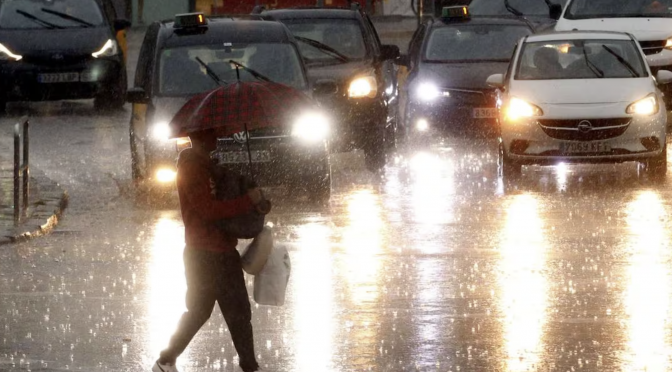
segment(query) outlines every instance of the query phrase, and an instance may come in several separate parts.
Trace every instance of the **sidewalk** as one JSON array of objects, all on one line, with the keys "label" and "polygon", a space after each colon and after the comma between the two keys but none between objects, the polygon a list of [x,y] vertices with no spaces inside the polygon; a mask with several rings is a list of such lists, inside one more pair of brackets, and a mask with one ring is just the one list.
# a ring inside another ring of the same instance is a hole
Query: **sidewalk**
[{"label": "sidewalk", "polygon": [[38,169],[30,167],[29,199],[28,208],[18,225],[14,224],[13,189],[13,159],[9,158],[14,151],[9,147],[3,145],[0,149],[0,245],[4,245],[23,241],[49,233],[58,223],[60,217],[67,206],[68,194],[60,185],[48,178]]}]

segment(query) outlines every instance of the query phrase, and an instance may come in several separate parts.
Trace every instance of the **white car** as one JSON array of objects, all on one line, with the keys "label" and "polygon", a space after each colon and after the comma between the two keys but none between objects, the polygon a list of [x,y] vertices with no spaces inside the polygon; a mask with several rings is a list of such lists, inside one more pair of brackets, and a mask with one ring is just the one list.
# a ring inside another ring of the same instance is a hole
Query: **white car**
[{"label": "white car", "polygon": [[672,72],[662,70],[654,77],[644,59],[644,53],[632,35],[612,32],[566,32],[532,35],[520,40],[506,75],[491,75],[487,80],[488,85],[499,88],[498,99],[500,134],[500,168],[505,178],[519,175],[523,164],[551,165],[560,162],[582,162],[589,163],[639,161],[653,177],[663,177],[667,169],[666,134],[666,108],[658,85],[672,82]]},{"label": "white car", "polygon": [[[611,0],[607,1],[585,0],[570,0],[558,20],[554,29],[558,31],[589,30],[625,32],[632,34],[639,42],[646,56],[646,60],[654,74],[659,70],[672,70],[672,0]],[[663,89],[669,107],[672,100],[672,85],[669,90]]]}]

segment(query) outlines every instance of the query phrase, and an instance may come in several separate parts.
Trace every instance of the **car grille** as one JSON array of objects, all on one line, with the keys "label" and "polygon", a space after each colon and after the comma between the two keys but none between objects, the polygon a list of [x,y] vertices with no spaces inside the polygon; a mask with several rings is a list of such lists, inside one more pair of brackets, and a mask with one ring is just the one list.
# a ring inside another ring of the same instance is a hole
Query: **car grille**
[{"label": "car grille", "polygon": [[661,53],[667,42],[666,40],[662,40],[660,41],[641,41],[639,42],[646,56],[647,55],[651,55]]},{"label": "car grille", "polygon": [[550,137],[561,140],[582,141],[604,140],[620,136],[626,131],[631,121],[631,118],[592,119],[588,120],[578,119],[565,120],[545,119],[538,120],[538,124],[543,131]]},{"label": "car grille", "polygon": [[450,101],[452,105],[460,106],[479,107],[494,107],[496,99],[495,100],[494,92],[488,91],[484,91],[448,88],[442,88],[442,92],[449,92],[449,96],[445,99]]}]

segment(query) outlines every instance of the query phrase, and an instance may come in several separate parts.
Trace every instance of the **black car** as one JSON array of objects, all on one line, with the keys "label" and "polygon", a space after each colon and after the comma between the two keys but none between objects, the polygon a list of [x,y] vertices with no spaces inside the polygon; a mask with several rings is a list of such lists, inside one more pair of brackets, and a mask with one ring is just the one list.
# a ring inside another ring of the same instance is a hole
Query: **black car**
[{"label": "black car", "polygon": [[61,0],[45,1],[1,0],[0,5],[0,109],[4,110],[8,101],[31,101],[94,98],[96,108],[119,108],[124,104],[127,85],[126,72],[122,51],[116,40],[116,32],[129,26],[128,20],[117,19],[112,2],[99,0]]},{"label": "black car", "polygon": [[[169,123],[182,106],[194,95],[216,89],[221,84],[255,81],[261,76],[311,95],[311,87],[295,40],[283,23],[263,20],[258,17],[206,17],[200,13],[176,15],[175,20],[152,23],[147,31],[140,51],[133,88],[128,93],[128,100],[133,103],[130,127],[133,177],[135,181],[160,195],[174,190],[175,168],[178,152],[190,145],[188,138],[170,139]],[[331,187],[331,173],[326,139],[329,124],[321,113],[307,110],[297,113],[296,123],[279,122],[277,126],[258,130],[242,131],[231,136],[219,139],[216,157],[222,166],[238,172],[249,171],[248,142],[256,180],[262,186],[288,185],[307,191],[312,199],[323,201],[329,199]]]},{"label": "black car", "polygon": [[392,45],[382,45],[370,18],[357,8],[350,9],[330,8],[262,10],[261,15],[283,22],[295,36],[307,67],[310,80],[316,87],[315,97],[330,114],[334,125],[330,145],[333,152],[341,152],[359,148],[364,150],[367,167],[371,170],[378,170],[385,165],[387,151],[395,144],[396,118],[398,99],[395,59],[399,56],[399,47]]},{"label": "black car", "polygon": [[408,67],[408,77],[402,88],[402,102],[401,113],[407,138],[421,137],[427,133],[445,133],[451,130],[468,130],[482,132],[490,132],[496,128],[496,117],[497,113],[494,89],[487,86],[485,82],[488,76],[506,71],[515,46],[521,37],[533,33],[529,24],[521,20],[484,17],[469,17],[467,7],[445,8],[446,17],[424,22],[416,31],[409,45],[409,55],[401,57],[401,62]]}]

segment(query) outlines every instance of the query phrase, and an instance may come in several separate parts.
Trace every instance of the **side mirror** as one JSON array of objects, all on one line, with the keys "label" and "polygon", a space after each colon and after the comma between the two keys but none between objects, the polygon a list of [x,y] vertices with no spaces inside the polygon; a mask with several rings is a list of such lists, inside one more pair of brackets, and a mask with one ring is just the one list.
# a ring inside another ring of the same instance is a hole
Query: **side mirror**
[{"label": "side mirror", "polygon": [[381,59],[384,60],[394,60],[400,57],[400,51],[398,46],[394,45],[381,45]]},{"label": "side mirror", "polygon": [[502,74],[496,74],[489,76],[486,81],[486,84],[491,87],[498,88],[503,88],[504,86],[504,75]]},{"label": "side mirror", "polygon": [[659,70],[656,75],[656,80],[657,84],[662,85],[672,83],[672,72],[671,72],[667,70]]},{"label": "side mirror", "polygon": [[143,88],[135,87],[128,90],[126,96],[126,101],[130,103],[145,104],[149,103],[150,100],[147,94]]},{"label": "side mirror", "polygon": [[335,81],[329,80],[321,80],[314,83],[313,88],[313,93],[317,95],[330,95],[338,93],[338,86]]},{"label": "side mirror", "polygon": [[562,5],[554,3],[550,3],[549,6],[549,15],[551,19],[557,20],[561,17],[563,10],[563,9]]},{"label": "side mirror", "polygon": [[120,31],[131,27],[131,22],[125,19],[116,19],[113,24],[114,28],[116,31]]},{"label": "side mirror", "polygon": [[410,67],[410,58],[409,56],[405,54],[401,54],[396,60],[395,62],[396,64],[401,66]]}]

